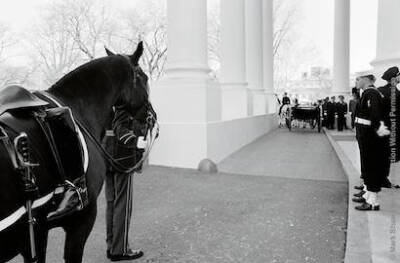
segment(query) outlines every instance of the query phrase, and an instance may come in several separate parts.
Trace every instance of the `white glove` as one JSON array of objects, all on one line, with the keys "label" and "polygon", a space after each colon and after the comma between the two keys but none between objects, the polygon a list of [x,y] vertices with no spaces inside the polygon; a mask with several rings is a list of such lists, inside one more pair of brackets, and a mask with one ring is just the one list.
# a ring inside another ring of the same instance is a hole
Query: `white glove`
[{"label": "white glove", "polygon": [[387,126],[385,126],[383,121],[380,121],[380,125],[377,131],[378,136],[381,137],[390,135],[390,132]]},{"label": "white glove", "polygon": [[146,149],[147,143],[147,139],[146,141],[144,136],[140,136],[139,138],[138,136],[137,147],[139,149]]}]

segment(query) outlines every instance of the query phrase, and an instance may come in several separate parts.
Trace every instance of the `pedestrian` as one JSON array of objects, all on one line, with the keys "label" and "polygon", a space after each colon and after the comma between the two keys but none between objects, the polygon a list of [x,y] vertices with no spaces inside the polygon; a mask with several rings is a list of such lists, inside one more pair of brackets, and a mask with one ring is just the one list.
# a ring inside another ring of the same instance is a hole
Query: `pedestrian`
[{"label": "pedestrian", "polygon": [[[282,98],[282,102],[280,107],[279,110],[279,116],[281,113],[282,109],[284,105],[290,105],[291,102],[289,97],[288,96],[287,92],[284,92],[284,94]],[[278,100],[280,104],[280,100],[278,98]]]},{"label": "pedestrian", "polygon": [[[397,109],[400,105],[398,105],[398,100],[400,96],[400,92],[398,91],[397,86],[400,83],[398,78],[400,74],[398,67],[391,67],[385,71],[382,77],[387,83],[386,85],[378,88],[378,90],[382,93],[383,97],[384,111],[384,120],[385,124],[391,131],[391,136],[382,138],[382,143],[386,145],[385,149],[388,150],[382,154],[383,160],[387,162],[387,169],[384,171],[385,179],[382,184],[382,187],[391,188],[392,184],[388,178],[390,173],[390,163],[398,161],[399,156],[397,156],[391,160],[391,153],[395,152],[397,147],[396,143],[396,139],[398,130],[396,129],[397,119],[396,117]],[[391,138],[392,143],[389,142]]]},{"label": "pedestrian", "polygon": [[360,77],[357,83],[357,88],[363,90],[362,96],[356,110],[356,116],[355,120],[356,128],[356,136],[359,146],[361,161],[361,177],[364,181],[364,190],[357,194],[353,201],[363,204],[355,207],[359,211],[379,210],[380,206],[378,198],[378,194],[381,190],[382,182],[384,177],[383,172],[386,168],[387,163],[382,160],[381,156],[384,151],[386,146],[382,144],[382,137],[390,135],[390,132],[384,123],[383,95],[374,87],[375,79],[374,75],[366,75]]},{"label": "pedestrian", "polygon": [[328,127],[327,115],[327,111],[329,102],[329,97],[327,97],[323,100],[322,107],[322,126],[324,127]]},{"label": "pedestrian", "polygon": [[338,131],[343,131],[343,129],[347,129],[346,118],[347,113],[348,109],[348,105],[347,104],[344,100],[344,96],[342,95],[339,96],[339,101],[336,105],[337,117],[338,117],[337,122]]},{"label": "pedestrian", "polygon": [[332,96],[330,101],[328,102],[327,107],[327,128],[331,130],[334,129],[335,118],[336,110],[337,112],[336,105],[335,96]]},{"label": "pedestrian", "polygon": [[352,98],[349,102],[349,111],[351,114],[351,128],[354,129],[355,127],[355,111],[358,103],[360,99],[360,95],[359,92],[355,86],[352,90]]},{"label": "pedestrian", "polygon": [[[116,171],[110,166],[107,171],[106,180],[106,194],[107,206],[106,210],[107,236],[107,256],[111,261],[132,260],[142,257],[144,253],[140,250],[134,250],[130,248],[129,241],[129,231],[132,212],[132,181],[135,173],[139,171],[141,167],[129,174],[121,173]],[[114,106],[113,119],[111,129],[106,132],[106,146],[109,153],[125,167],[134,167],[142,157],[144,150],[137,146],[140,139],[144,137],[147,131],[144,123],[138,120],[136,116],[131,116],[123,106]]]}]

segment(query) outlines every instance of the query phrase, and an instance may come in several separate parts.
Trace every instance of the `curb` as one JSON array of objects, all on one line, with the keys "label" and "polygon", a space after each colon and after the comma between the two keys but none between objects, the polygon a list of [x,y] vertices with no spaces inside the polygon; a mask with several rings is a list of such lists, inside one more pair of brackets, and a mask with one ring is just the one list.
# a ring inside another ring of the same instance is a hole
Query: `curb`
[{"label": "curb", "polygon": [[323,131],[326,135],[332,147],[335,151],[341,163],[343,169],[348,179],[348,215],[347,224],[346,245],[344,263],[365,263],[372,262],[371,243],[369,233],[365,227],[368,227],[368,221],[367,214],[362,212],[357,211],[353,208],[354,204],[352,201],[352,194],[354,191],[353,185],[354,186],[359,184],[359,174],[350,160],[329,132],[328,133],[324,127]]}]

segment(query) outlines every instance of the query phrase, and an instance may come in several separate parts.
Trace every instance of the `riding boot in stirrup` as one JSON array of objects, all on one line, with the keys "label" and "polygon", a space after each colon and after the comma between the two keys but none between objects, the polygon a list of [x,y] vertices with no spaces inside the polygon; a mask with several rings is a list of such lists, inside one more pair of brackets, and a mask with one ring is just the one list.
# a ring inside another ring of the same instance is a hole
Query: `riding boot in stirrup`
[{"label": "riding boot in stirrup", "polygon": [[49,221],[59,219],[70,214],[74,212],[79,211],[86,207],[88,203],[88,197],[86,183],[85,176],[75,179],[73,183],[69,181],[65,180],[65,190],[63,198],[58,207],[55,211],[48,214],[47,219]]}]

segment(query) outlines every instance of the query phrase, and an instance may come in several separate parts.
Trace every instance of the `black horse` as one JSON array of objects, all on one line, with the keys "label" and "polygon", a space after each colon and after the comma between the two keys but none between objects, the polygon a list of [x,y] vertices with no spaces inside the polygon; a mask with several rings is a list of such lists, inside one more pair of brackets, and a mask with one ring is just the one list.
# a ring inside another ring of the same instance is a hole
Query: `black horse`
[{"label": "black horse", "polygon": [[[85,136],[89,155],[89,163],[86,175],[88,189],[89,205],[82,210],[50,224],[46,220],[49,209],[46,204],[34,210],[37,222],[35,229],[36,249],[39,262],[45,262],[48,232],[51,228],[62,227],[65,231],[66,235],[64,251],[64,260],[68,263],[78,263],[82,261],[85,244],[94,224],[97,211],[97,199],[103,184],[106,168],[106,161],[95,140],[101,141],[105,128],[110,121],[110,110],[116,103],[125,104],[127,108],[133,115],[148,102],[148,79],[145,73],[139,67],[138,62],[143,52],[143,46],[140,42],[134,54],[129,56],[113,54],[106,49],[108,56],[94,60],[79,67],[62,78],[47,91],[51,96],[64,105],[70,107],[74,116],[87,130]],[[24,204],[23,192],[17,178],[20,177],[11,164],[9,157],[3,146],[0,144],[0,220],[8,216],[9,211],[14,211]],[[20,254],[24,257],[25,262],[29,262],[30,256],[30,250],[27,218],[25,214],[15,223],[0,232],[0,262],[5,262]],[[46,145],[45,137],[40,133],[32,131],[28,133],[33,153],[40,166],[34,169],[39,192],[48,194],[60,182],[55,173],[54,163],[46,159],[44,144]],[[88,136],[89,132],[94,137]]]}]

